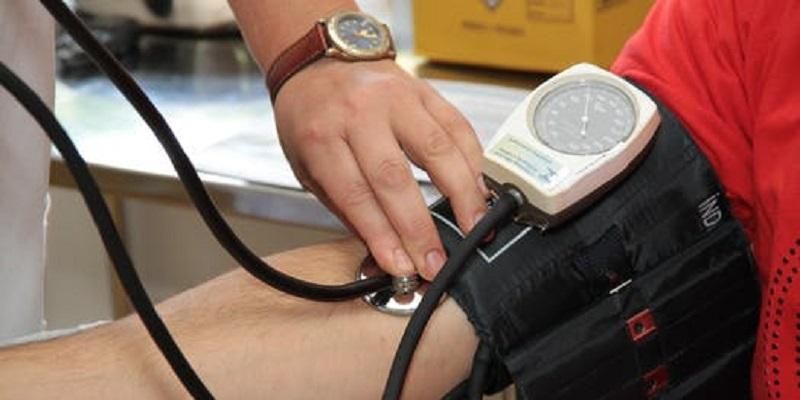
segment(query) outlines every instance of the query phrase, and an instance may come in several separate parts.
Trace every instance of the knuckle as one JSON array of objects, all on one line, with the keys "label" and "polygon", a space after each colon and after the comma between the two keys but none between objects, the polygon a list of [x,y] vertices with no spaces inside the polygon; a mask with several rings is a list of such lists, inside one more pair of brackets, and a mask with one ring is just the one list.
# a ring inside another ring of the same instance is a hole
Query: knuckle
[{"label": "knuckle", "polygon": [[334,137],[331,133],[330,127],[326,128],[325,125],[316,121],[309,121],[301,130],[300,139],[304,146],[324,145],[330,142]]},{"label": "knuckle", "polygon": [[424,143],[425,145],[423,152],[426,158],[437,158],[450,153],[454,150],[455,145],[449,136],[445,131],[438,129],[433,129],[426,135]]},{"label": "knuckle", "polygon": [[355,180],[357,181],[350,182],[345,185],[345,189],[338,198],[339,206],[344,209],[351,209],[360,207],[374,200],[374,194],[371,187],[364,180]]},{"label": "knuckle", "polygon": [[371,104],[370,97],[371,93],[362,86],[360,86],[349,91],[344,98],[344,105],[347,111],[351,115],[356,115],[365,112]]},{"label": "knuckle", "polygon": [[410,172],[407,163],[404,159],[396,158],[389,158],[379,162],[377,166],[374,170],[373,178],[377,185],[385,189],[398,190],[406,187],[410,182]]},{"label": "knuckle", "polygon": [[456,134],[460,134],[471,131],[471,127],[467,121],[461,116],[454,112],[448,112],[442,119],[442,125],[445,130]]},{"label": "knuckle", "polygon": [[409,215],[405,215],[398,225],[402,235],[413,240],[416,243],[423,245],[430,242],[435,238],[436,232],[435,226],[433,224],[431,218],[427,212],[416,212]]}]

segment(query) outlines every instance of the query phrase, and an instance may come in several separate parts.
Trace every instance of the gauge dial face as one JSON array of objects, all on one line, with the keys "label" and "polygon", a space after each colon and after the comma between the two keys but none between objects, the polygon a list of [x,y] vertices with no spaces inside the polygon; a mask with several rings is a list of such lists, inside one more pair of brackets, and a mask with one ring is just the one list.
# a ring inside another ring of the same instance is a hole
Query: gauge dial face
[{"label": "gauge dial face", "polygon": [[558,86],[542,98],[533,113],[532,122],[534,134],[542,143],[559,152],[578,155],[591,155],[606,152],[630,136],[634,128],[637,117],[636,110],[629,96],[620,89],[604,81],[593,79],[583,79]]},{"label": "gauge dial face", "polygon": [[380,51],[386,47],[387,38],[383,30],[378,26],[376,22],[360,14],[347,14],[338,19],[334,27],[335,33],[340,42],[348,49],[367,53]]}]

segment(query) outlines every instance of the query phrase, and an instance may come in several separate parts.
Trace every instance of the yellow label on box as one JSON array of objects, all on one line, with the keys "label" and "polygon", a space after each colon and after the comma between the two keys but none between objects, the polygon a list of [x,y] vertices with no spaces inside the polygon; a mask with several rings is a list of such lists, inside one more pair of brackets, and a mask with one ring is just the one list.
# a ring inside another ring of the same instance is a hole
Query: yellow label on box
[{"label": "yellow label on box", "polygon": [[527,16],[530,21],[549,21],[572,22],[574,19],[574,5],[573,0],[527,0]]}]

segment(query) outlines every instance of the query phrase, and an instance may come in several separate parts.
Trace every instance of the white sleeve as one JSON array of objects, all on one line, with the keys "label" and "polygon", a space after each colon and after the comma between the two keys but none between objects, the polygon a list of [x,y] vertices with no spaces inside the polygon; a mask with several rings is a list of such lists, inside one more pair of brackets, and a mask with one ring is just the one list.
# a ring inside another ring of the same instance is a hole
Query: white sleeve
[{"label": "white sleeve", "polygon": [[[44,326],[44,278],[45,218],[46,214],[50,148],[48,139],[29,116],[10,96],[6,91],[0,88],[0,340],[41,331]],[[54,95],[54,23],[39,2],[20,0],[0,1],[0,59],[31,86],[52,106]]]}]

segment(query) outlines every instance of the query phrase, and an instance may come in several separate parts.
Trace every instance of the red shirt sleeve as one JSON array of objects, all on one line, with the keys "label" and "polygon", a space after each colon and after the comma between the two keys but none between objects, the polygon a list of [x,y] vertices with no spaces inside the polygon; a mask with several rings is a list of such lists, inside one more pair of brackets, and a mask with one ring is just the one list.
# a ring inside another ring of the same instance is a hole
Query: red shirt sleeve
[{"label": "red shirt sleeve", "polygon": [[800,399],[800,226],[800,75],[800,0],[658,0],[654,5],[642,28],[629,41],[612,68],[614,72],[632,79],[647,88],[679,116],[716,169],[737,217],[741,220],[753,244],[763,289],[763,303],[753,371],[753,392],[756,399]]}]

